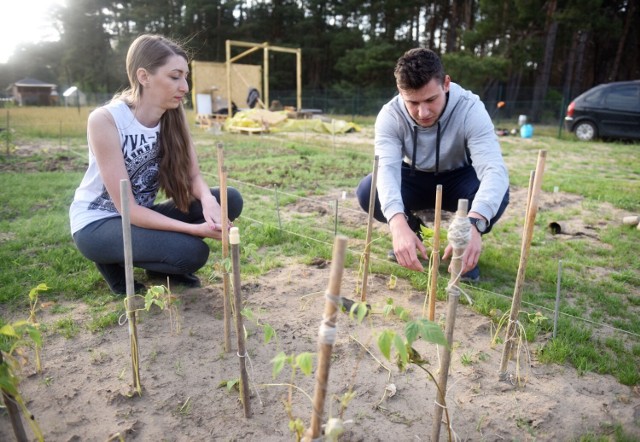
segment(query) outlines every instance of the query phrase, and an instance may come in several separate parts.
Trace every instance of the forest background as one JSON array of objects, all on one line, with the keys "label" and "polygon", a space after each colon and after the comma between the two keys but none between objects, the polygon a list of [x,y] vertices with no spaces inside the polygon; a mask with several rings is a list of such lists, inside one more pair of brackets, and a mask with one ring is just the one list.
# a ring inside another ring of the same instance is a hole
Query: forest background
[{"label": "forest background", "polygon": [[[631,24],[640,22],[639,0],[439,0],[428,2],[413,0],[277,0],[267,1],[245,0],[68,0],[67,5],[53,9],[51,19],[60,34],[60,41],[22,44],[6,64],[0,64],[0,90],[23,78],[30,77],[58,85],[59,93],[74,85],[89,96],[90,104],[100,103],[127,84],[124,62],[127,45],[142,32],[159,33],[181,41],[190,49],[193,60],[225,62],[225,40],[238,40],[302,49],[303,107],[344,114],[373,115],[395,92],[392,73],[396,60],[405,50],[418,46],[429,47],[441,54],[448,72],[453,80],[481,96],[491,112],[498,112],[497,102],[505,101],[504,115],[527,114],[532,122],[558,121],[570,100],[596,84],[640,78],[640,28]],[[270,51],[270,97],[286,104],[296,96],[295,60],[290,55]],[[242,63],[261,64],[262,54],[255,53],[255,60],[248,56]]]}]

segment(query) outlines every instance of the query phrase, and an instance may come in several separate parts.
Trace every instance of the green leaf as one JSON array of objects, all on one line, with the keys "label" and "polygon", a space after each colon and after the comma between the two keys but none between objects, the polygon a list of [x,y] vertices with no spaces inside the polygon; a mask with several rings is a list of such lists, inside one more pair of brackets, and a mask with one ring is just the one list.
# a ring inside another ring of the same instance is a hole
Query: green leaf
[{"label": "green leaf", "polygon": [[281,372],[284,367],[285,363],[287,360],[287,356],[284,352],[280,352],[270,361],[273,363],[273,367],[272,372],[273,378],[276,378],[280,372]]},{"label": "green leaf", "polygon": [[313,368],[313,354],[308,352],[304,352],[296,356],[296,366],[300,368],[303,373],[308,376],[312,374]]},{"label": "green leaf", "polygon": [[48,286],[46,284],[42,283],[37,286],[31,289],[29,293],[29,299],[33,301],[37,296],[39,292],[48,290]]},{"label": "green leaf", "polygon": [[35,327],[30,327],[26,330],[32,340],[37,346],[41,347],[42,345],[42,337],[40,331]]},{"label": "green leaf", "polygon": [[407,340],[407,344],[410,345],[416,340],[420,332],[420,326],[418,322],[414,321],[411,321],[406,324],[404,333]]},{"label": "green leaf", "polygon": [[228,380],[226,383],[226,387],[228,391],[230,391],[239,383],[239,379],[235,379],[231,380]]},{"label": "green leaf", "polygon": [[420,335],[425,341],[436,344],[441,345],[448,347],[448,343],[444,334],[441,328],[437,323],[430,321],[426,319],[422,319],[416,322],[418,323],[420,330]]},{"label": "green leaf", "polygon": [[5,392],[15,397],[18,395],[18,380],[10,371],[9,365],[5,362],[2,364],[0,364],[0,389]]},{"label": "green leaf", "polygon": [[20,337],[16,332],[13,326],[9,324],[7,324],[0,328],[0,334],[3,335],[16,338],[17,339],[21,338]]},{"label": "green leaf", "polygon": [[395,311],[398,316],[402,321],[406,321],[410,320],[410,313],[405,309],[399,306],[396,306],[396,310]]},{"label": "green leaf", "polygon": [[382,354],[389,360],[390,360],[391,345],[393,340],[395,336],[395,332],[388,330],[384,330],[378,338],[378,346]]},{"label": "green leaf", "polygon": [[255,317],[251,309],[247,308],[243,308],[241,311],[241,315],[248,319],[251,322],[255,323],[256,321]]},{"label": "green leaf", "polygon": [[362,302],[358,302],[360,303],[357,303],[357,320],[359,324],[363,321],[367,314],[367,308],[366,303]]},{"label": "green leaf", "polygon": [[263,328],[264,330],[264,340],[265,344],[268,344],[275,335],[275,331],[272,326],[268,325],[270,324],[265,324]]},{"label": "green leaf", "polygon": [[388,317],[393,311],[394,310],[394,306],[391,304],[386,304],[383,308],[383,315],[384,317]]},{"label": "green leaf", "polygon": [[395,335],[394,339],[393,340],[394,345],[399,356],[403,366],[407,365],[408,359],[408,354],[406,346],[406,344],[400,335]]},{"label": "green leaf", "polygon": [[429,239],[434,237],[434,230],[431,228],[427,227],[423,225],[420,225],[420,231],[424,239]]}]

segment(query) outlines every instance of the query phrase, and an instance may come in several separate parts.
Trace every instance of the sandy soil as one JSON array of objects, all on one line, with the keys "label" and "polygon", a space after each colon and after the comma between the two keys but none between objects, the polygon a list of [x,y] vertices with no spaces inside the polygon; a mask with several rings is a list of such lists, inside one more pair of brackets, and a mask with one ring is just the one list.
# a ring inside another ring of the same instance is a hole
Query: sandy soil
[{"label": "sandy soil", "polygon": [[[177,313],[181,329],[178,333],[167,312],[156,309],[139,312],[138,333],[142,395],[129,396],[132,382],[129,336],[126,325],[96,333],[82,332],[69,340],[57,334],[46,337],[43,354],[44,373],[37,375],[27,369],[21,388],[48,441],[114,440],[173,441],[225,440],[268,441],[296,440],[288,428],[290,419],[286,410],[288,388],[282,384],[291,382],[291,369],[286,369],[273,379],[271,361],[281,350],[290,356],[317,350],[317,336],[330,269],[329,263],[319,260],[315,266],[293,264],[242,284],[244,303],[262,323],[273,326],[278,337],[266,345],[262,327],[245,320],[251,384],[251,417],[245,419],[237,390],[227,390],[226,381],[240,378],[235,332],[231,333],[232,352],[224,352],[222,285],[173,291],[178,295]],[[493,328],[490,321],[462,305],[458,306],[446,403],[454,435],[461,440],[571,440],[587,433],[610,434],[612,425],[621,424],[627,433],[640,438],[640,391],[619,384],[613,377],[590,374],[580,376],[568,366],[542,365],[534,360],[521,366],[527,382],[521,387],[497,380],[503,346],[491,344]],[[382,356],[376,345],[376,338],[383,329],[401,331],[404,323],[393,315],[385,317],[381,311],[388,298],[418,316],[425,298],[401,281],[391,290],[385,277],[373,274],[367,287],[373,312],[360,324],[346,314],[339,315],[324,417],[342,415],[346,430],[341,441],[431,440],[436,390],[426,373],[414,367],[404,372]],[[311,401],[297,389],[292,396],[291,415],[310,425]],[[414,348],[432,363],[425,367],[437,376],[438,360],[436,345],[418,342]],[[357,274],[345,270],[341,295],[355,300]],[[312,397],[315,378],[298,373],[292,382]],[[73,304],[71,316],[81,325],[89,319],[85,306]],[[0,417],[0,440],[13,440],[8,418]],[[54,315],[47,307],[40,312],[40,322],[50,323],[71,313]],[[350,390],[356,394],[341,415],[338,398]],[[446,305],[438,301],[435,318],[442,320]],[[443,424],[440,439],[445,441],[449,435]]]}]

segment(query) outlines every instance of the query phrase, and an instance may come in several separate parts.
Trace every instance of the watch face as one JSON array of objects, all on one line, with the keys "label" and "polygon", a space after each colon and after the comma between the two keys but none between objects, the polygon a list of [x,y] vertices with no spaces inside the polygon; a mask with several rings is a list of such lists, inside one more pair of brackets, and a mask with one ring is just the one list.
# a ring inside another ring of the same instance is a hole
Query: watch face
[{"label": "watch face", "polygon": [[487,230],[488,225],[486,221],[483,219],[469,217],[471,224],[475,226],[478,231],[478,232],[483,233]]}]

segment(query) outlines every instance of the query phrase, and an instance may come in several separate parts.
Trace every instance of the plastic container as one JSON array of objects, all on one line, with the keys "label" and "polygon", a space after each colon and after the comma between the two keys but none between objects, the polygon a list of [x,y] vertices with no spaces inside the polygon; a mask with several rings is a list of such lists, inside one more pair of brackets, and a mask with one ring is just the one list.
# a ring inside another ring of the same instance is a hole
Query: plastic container
[{"label": "plastic container", "polygon": [[518,122],[518,124],[520,127],[527,123],[527,116],[525,115],[519,115]]},{"label": "plastic container", "polygon": [[524,124],[520,129],[520,134],[522,138],[531,138],[533,135],[533,126],[529,124]]}]

